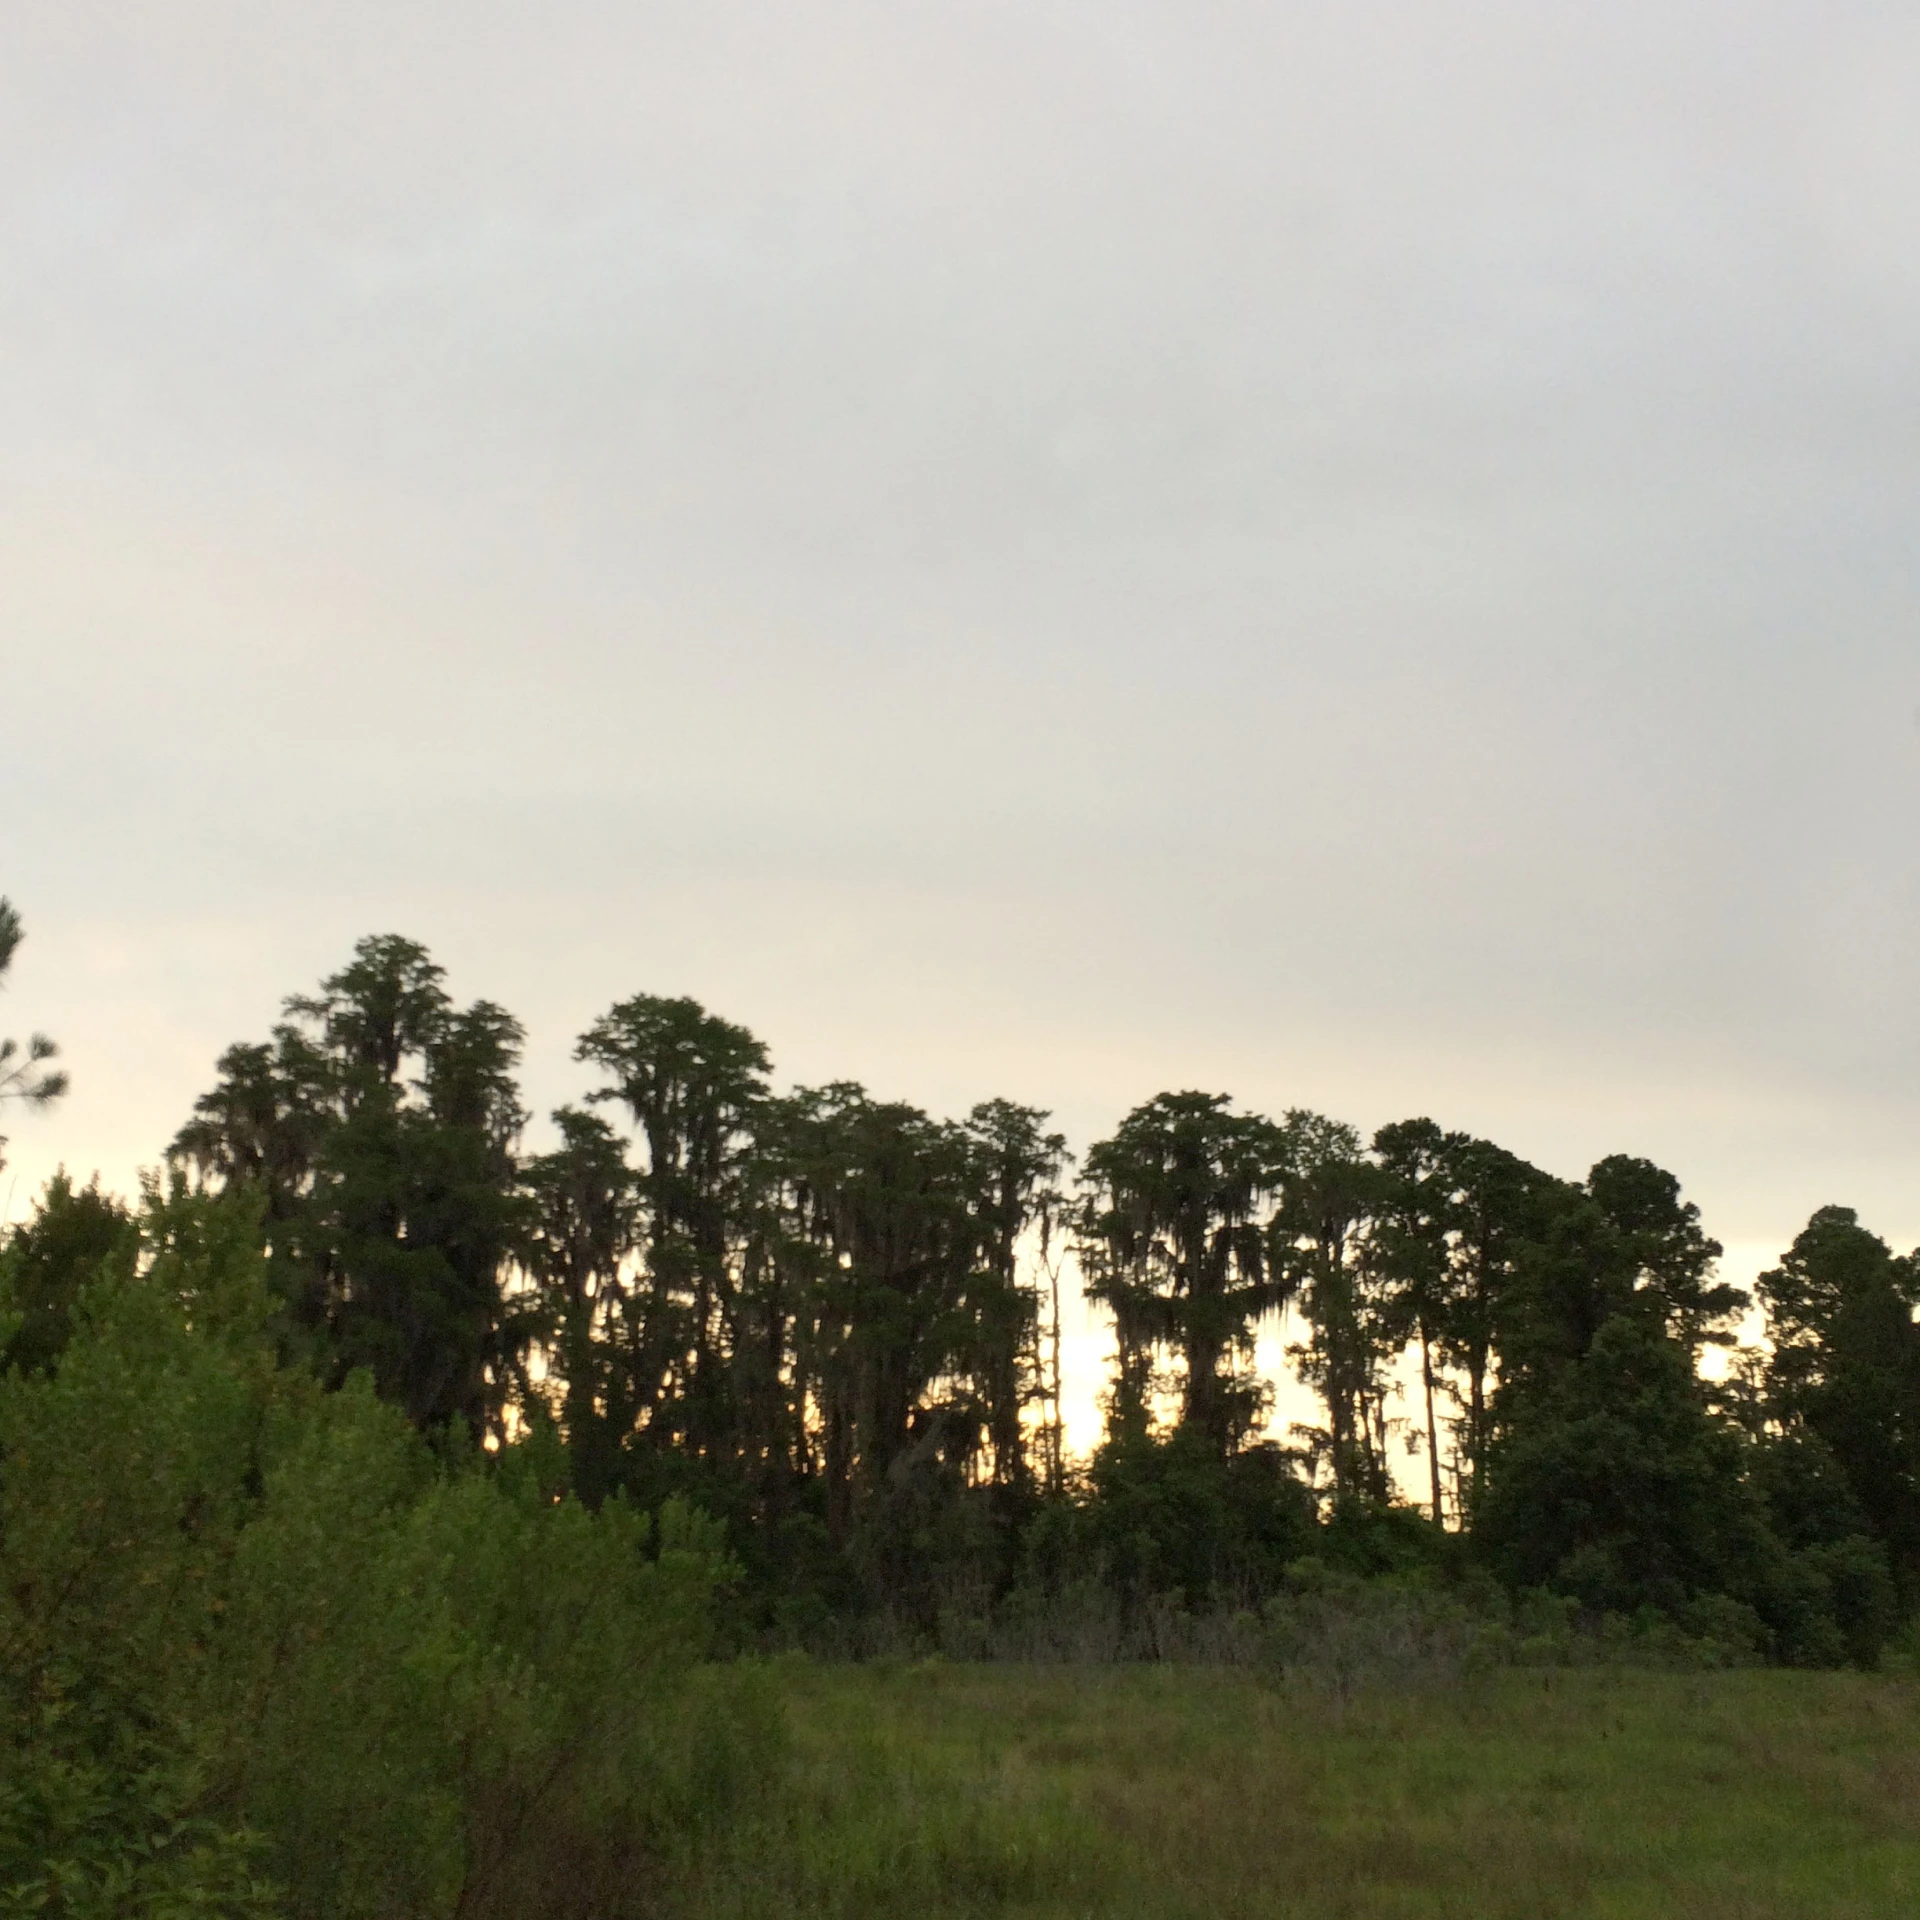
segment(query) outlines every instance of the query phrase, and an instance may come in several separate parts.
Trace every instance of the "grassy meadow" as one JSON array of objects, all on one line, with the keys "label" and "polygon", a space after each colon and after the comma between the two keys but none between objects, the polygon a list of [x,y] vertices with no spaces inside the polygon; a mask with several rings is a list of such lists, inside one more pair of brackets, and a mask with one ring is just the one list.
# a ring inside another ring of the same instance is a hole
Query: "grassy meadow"
[{"label": "grassy meadow", "polygon": [[1920,1686],[1903,1678],[1777,1671],[1509,1670],[1422,1695],[1337,1697],[1228,1670],[1170,1666],[1090,1669],[932,1664],[850,1667],[793,1664],[776,1670],[792,1730],[795,1789],[776,1814],[735,1835],[684,1888],[699,1915],[1140,1916],[1142,1920],[1452,1916],[1462,1920],[1639,1920],[1904,1915],[1920,1912]]}]

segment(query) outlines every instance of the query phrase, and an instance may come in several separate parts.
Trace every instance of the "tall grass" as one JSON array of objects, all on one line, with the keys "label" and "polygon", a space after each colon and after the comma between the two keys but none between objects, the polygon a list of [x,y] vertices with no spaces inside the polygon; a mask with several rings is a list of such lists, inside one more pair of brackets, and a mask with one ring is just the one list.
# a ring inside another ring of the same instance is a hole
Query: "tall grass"
[{"label": "tall grass", "polygon": [[1021,1668],[933,1663],[780,1669],[795,1740],[795,1784],[779,1815],[733,1832],[681,1889],[687,1916],[1117,1916],[1121,1920],[1333,1920],[1353,1915],[1525,1920],[1907,1916],[1920,1909],[1920,1693],[1904,1679],[1756,1671],[1681,1673],[1614,1668],[1503,1670],[1408,1695],[1373,1686],[1338,1696],[1304,1681],[1193,1667]]}]

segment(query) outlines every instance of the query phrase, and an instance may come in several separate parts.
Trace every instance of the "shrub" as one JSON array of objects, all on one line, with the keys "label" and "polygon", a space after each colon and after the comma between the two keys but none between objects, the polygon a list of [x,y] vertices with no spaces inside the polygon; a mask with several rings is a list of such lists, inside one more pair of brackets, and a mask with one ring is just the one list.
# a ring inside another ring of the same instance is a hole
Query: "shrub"
[{"label": "shrub", "polygon": [[644,1912],[671,1862],[767,1779],[779,1747],[774,1707],[751,1673],[703,1670],[709,1597],[727,1573],[714,1528],[671,1502],[656,1526],[615,1500],[595,1515],[555,1491],[530,1447],[491,1464],[456,1446],[436,1451],[358,1376],[335,1394],[275,1360],[252,1214],[177,1192],[148,1194],[140,1251],[81,1288],[55,1371],[0,1375],[0,1886],[17,1905],[46,1913],[259,1914],[277,1897],[287,1914],[343,1917]]}]

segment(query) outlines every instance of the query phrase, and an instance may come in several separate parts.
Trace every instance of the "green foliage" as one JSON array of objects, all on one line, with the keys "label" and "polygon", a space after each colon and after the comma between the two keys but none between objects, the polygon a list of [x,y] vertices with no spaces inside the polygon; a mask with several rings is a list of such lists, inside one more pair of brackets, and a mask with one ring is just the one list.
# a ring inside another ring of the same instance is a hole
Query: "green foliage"
[{"label": "green foliage", "polygon": [[1176,1591],[1189,1604],[1254,1597],[1275,1588],[1288,1565],[1314,1548],[1316,1533],[1312,1498],[1277,1448],[1252,1447],[1223,1460],[1198,1430],[1183,1426],[1164,1438],[1125,1435],[1107,1443],[1092,1463],[1090,1498],[1077,1524],[1058,1540],[1036,1531],[1030,1550],[1058,1579],[1097,1565],[1123,1594],[1136,1602],[1152,1595]]},{"label": "green foliage", "polygon": [[499,1468],[429,1444],[360,1374],[334,1392],[276,1360],[256,1204],[150,1188],[140,1222],[140,1253],[81,1286],[57,1369],[0,1375],[0,1799],[7,1849],[0,1880],[25,1911],[237,1914],[264,1911],[271,1885],[288,1914],[349,1915],[621,1912],[635,1874],[660,1871],[698,1829],[762,1786],[779,1748],[771,1711],[750,1680],[700,1674],[710,1594],[727,1573],[712,1526],[676,1508],[655,1524],[616,1501],[595,1515],[555,1491],[535,1452],[509,1449]]},{"label": "green foliage", "polygon": [[1606,1316],[1583,1354],[1513,1404],[1493,1454],[1477,1533],[1485,1549],[1515,1586],[1552,1585],[1594,1610],[1630,1613],[1644,1604],[1675,1612],[1698,1593],[1731,1592],[1749,1599],[1757,1588],[1767,1543],[1763,1515],[1744,1479],[1737,1431],[1712,1416],[1683,1346],[1639,1314]]},{"label": "green foliage", "polygon": [[1156,1359],[1163,1350],[1179,1355],[1182,1419],[1223,1456],[1254,1427],[1265,1397],[1248,1374],[1256,1322],[1285,1303],[1289,1276],[1270,1262],[1270,1218],[1288,1154],[1283,1131],[1260,1115],[1235,1114],[1226,1095],[1165,1093],[1131,1111],[1111,1137],[1088,1150],[1076,1233],[1089,1296],[1112,1312],[1119,1347],[1108,1422],[1115,1437],[1144,1436],[1151,1422]]},{"label": "green foliage", "polygon": [[286,1306],[283,1348],[311,1353],[336,1383],[357,1367],[370,1368],[381,1392],[421,1426],[460,1426],[474,1444],[502,1432],[508,1385],[534,1327],[511,1310],[504,1291],[506,1261],[527,1223],[510,1146],[524,1120],[513,1078],[523,1035],[510,1014],[484,999],[457,1010],[441,986],[442,971],[415,942],[385,934],[360,941],[351,962],[309,996],[291,996],[268,1044],[231,1047],[219,1062],[220,1079],[173,1142],[172,1158],[218,1188],[256,1186],[264,1192],[275,1287]]},{"label": "green foliage", "polygon": [[37,1914],[79,1920],[264,1920],[282,1912],[276,1888],[258,1877],[260,1836],[193,1811],[204,1794],[204,1781],[175,1754],[114,1713],[88,1713],[87,1703],[51,1689],[36,1703],[39,1717],[8,1729],[15,1742],[0,1766],[0,1916],[14,1920]]},{"label": "green foliage", "polygon": [[1274,1232],[1284,1266],[1296,1281],[1309,1337],[1288,1350],[1302,1378],[1319,1396],[1327,1413],[1324,1427],[1299,1429],[1330,1470],[1335,1499],[1382,1503],[1388,1499],[1388,1372],[1409,1331],[1407,1278],[1383,1245],[1393,1226],[1399,1194],[1389,1170],[1363,1153],[1358,1135],[1345,1124],[1297,1111],[1287,1116],[1288,1171]]},{"label": "green foliage", "polygon": [[[637,1140],[580,1107],[559,1109],[554,1151],[520,1156],[519,1025],[491,1001],[456,1008],[424,948],[381,935],[286,1013],[265,1044],[235,1047],[135,1210],[61,1175],[0,1249],[0,1913],[375,1919],[707,1913],[1132,1909],[1111,1836],[1162,1825],[1125,1776],[1078,1800],[1044,1769],[973,1780],[990,1739],[929,1754],[918,1735],[840,1725],[826,1760],[805,1729],[827,1695],[791,1670],[711,1663],[713,1649],[805,1645],[860,1654],[923,1695],[965,1701],[901,1655],[1242,1668],[1240,1698],[1344,1715],[1517,1667],[1573,1668],[1896,1665],[1920,1587],[1920,1274],[1842,1209],[1823,1209],[1760,1287],[1773,1341],[1709,1387],[1698,1363],[1745,1305],[1673,1175],[1620,1154],[1571,1183],[1422,1118],[1359,1134],[1302,1109],[1275,1123],[1211,1094],[1161,1094],[1094,1148],[1069,1212],[1065,1144],[1041,1111],[995,1099],[950,1122],[844,1082],[775,1095],[762,1043],[689,1000],[623,1000],[578,1045]],[[1090,1294],[1112,1314],[1118,1349],[1107,1442],[1082,1469],[1061,1456],[1057,1250],[1069,1222]],[[1295,1314],[1291,1359],[1324,1411],[1290,1449],[1258,1437],[1270,1390],[1253,1367],[1258,1327]],[[1424,1511],[1398,1499],[1389,1461],[1397,1438],[1428,1452]],[[1325,1910],[1356,1911],[1385,1886],[1358,1858]],[[789,1772],[782,1700],[799,1700],[804,1772]],[[1400,1369],[1418,1363],[1419,1425],[1399,1411]],[[20,931],[0,902],[0,972]]]},{"label": "green foliage", "polygon": [[73,1308],[82,1287],[109,1261],[131,1250],[132,1222],[125,1208],[100,1190],[97,1176],[84,1188],[76,1188],[63,1169],[49,1183],[32,1218],[0,1244],[0,1316],[15,1316],[10,1334],[0,1327],[0,1368],[44,1369],[55,1364],[70,1334]]},{"label": "green foliage", "polygon": [[[600,1075],[544,1154],[520,1154],[519,1024],[489,1000],[457,1008],[423,947],[389,934],[368,939],[259,1044],[231,1048],[173,1151],[233,1207],[195,1213],[183,1188],[148,1197],[146,1286],[162,1279],[161,1240],[181,1235],[180,1271],[247,1270],[253,1290],[199,1283],[192,1324],[284,1362],[271,1395],[254,1394],[240,1490],[206,1491],[194,1524],[243,1573],[335,1475],[333,1518],[307,1523],[314,1538],[359,1526],[338,1608],[342,1646],[383,1618],[412,1646],[452,1648],[417,1686],[450,1701],[472,1652],[403,1551],[483,1451],[494,1503],[458,1513],[508,1558],[475,1553],[468,1602],[519,1553],[558,1594],[578,1543],[548,1511],[599,1515],[602,1541],[681,1502],[714,1516],[739,1575],[719,1598],[727,1646],[989,1650],[1021,1642],[1190,1653],[1213,1627],[1286,1593],[1305,1559],[1362,1578],[1459,1580],[1468,1565],[1574,1604],[1586,1626],[1762,1646],[1782,1661],[1872,1663],[1920,1596],[1920,1279],[1847,1213],[1827,1209],[1762,1286],[1777,1344],[1710,1390],[1699,1365],[1746,1304],[1675,1177],[1646,1159],[1610,1154],[1573,1182],[1422,1117],[1374,1133],[1298,1108],[1274,1122],[1213,1093],[1160,1093],[1091,1149],[1072,1206],[1059,1187],[1069,1156],[1043,1111],[993,1099],[950,1121],[844,1081],[777,1094],[765,1045],[692,999],[631,995],[586,1029],[574,1055]],[[0,1335],[22,1368],[56,1366],[87,1276],[134,1260],[110,1200],[62,1183],[0,1258]],[[1062,1455],[1059,1254],[1068,1241],[1117,1338],[1107,1445],[1081,1470]],[[1257,1333],[1284,1317],[1294,1374],[1321,1405],[1283,1447],[1261,1436],[1273,1391],[1256,1366]],[[344,1671],[321,1692],[371,1738],[381,1716]],[[1400,1446],[1426,1460],[1420,1512],[1400,1492]],[[394,1735],[394,1768],[437,1778],[445,1765]],[[382,1445],[430,1477],[389,1497]],[[322,1555],[295,1586],[318,1605],[336,1568]],[[287,1419],[306,1437],[291,1481],[276,1450]],[[382,1429],[359,1374],[401,1423]],[[553,1537],[513,1532],[523,1508]]]},{"label": "green foliage", "polygon": [[766,1149],[791,1305],[796,1378],[819,1413],[817,1430],[803,1434],[797,1462],[824,1481],[826,1525],[833,1540],[856,1555],[881,1592],[898,1597],[908,1582],[922,1587],[929,1512],[984,1479],[993,1489],[992,1512],[1003,1533],[1032,1485],[1021,1412],[1040,1395],[1037,1291],[1021,1272],[1016,1252],[1024,1229],[1050,1220],[1058,1201],[1050,1186],[1064,1143],[1043,1133],[1044,1114],[998,1102],[975,1109],[964,1123],[941,1123],[905,1103],[876,1102],[859,1086],[846,1083],[798,1092],[773,1110]]},{"label": "green foliage", "polygon": [[[1920,1269],[1913,1258],[1896,1258],[1880,1239],[1860,1226],[1852,1210],[1834,1207],[1818,1211],[1776,1268],[1760,1277],[1759,1292],[1768,1310],[1773,1349],[1765,1374],[1766,1413],[1786,1440],[1822,1462],[1823,1477],[1843,1482],[1847,1506],[1884,1548],[1910,1606],[1920,1595],[1920,1330],[1913,1315],[1920,1298]],[[1802,1534],[1809,1530],[1804,1498],[1794,1504],[1779,1473],[1782,1507],[1794,1506],[1790,1522]]]}]

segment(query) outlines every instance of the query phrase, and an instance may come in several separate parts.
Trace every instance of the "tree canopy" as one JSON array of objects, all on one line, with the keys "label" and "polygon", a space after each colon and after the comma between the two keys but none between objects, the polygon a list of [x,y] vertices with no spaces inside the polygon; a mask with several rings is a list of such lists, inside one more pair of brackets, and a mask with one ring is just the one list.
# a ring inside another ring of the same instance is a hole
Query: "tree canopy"
[{"label": "tree canopy", "polygon": [[[740,1565],[739,1631],[755,1635],[854,1633],[876,1617],[930,1623],[1097,1583],[1122,1610],[1257,1601],[1306,1557],[1456,1576],[1466,1567],[1600,1615],[1743,1621],[1747,1641],[1784,1659],[1870,1659],[1900,1611],[1920,1604],[1920,1289],[1917,1269],[1837,1207],[1822,1210],[1757,1289],[1770,1341],[1703,1371],[1754,1303],[1717,1275],[1718,1249],[1673,1173],[1618,1153],[1571,1180],[1421,1115],[1362,1133],[1305,1108],[1266,1117],[1212,1091],[1165,1091],[1138,1104],[1075,1163],[1045,1110],[998,1098],[946,1119],[849,1081],[783,1087],[763,1040],[691,999],[633,994],[589,1024],[572,1051],[586,1082],[532,1149],[518,1082],[523,1029],[493,1001],[457,1002],[423,946],[391,933],[369,938],[259,1038],[230,1046],[169,1150],[175,1177],[253,1221],[276,1355],[334,1392],[359,1379],[440,1450],[485,1461],[544,1434],[585,1508],[690,1501],[717,1518]],[[125,1256],[134,1217],[119,1201],[61,1177],[0,1253],[7,1365],[56,1371],[91,1279]],[[1062,1262],[1111,1331],[1105,1438],[1089,1459],[1070,1458],[1062,1430]],[[1316,1410],[1280,1432],[1272,1419],[1281,1387]]]}]

